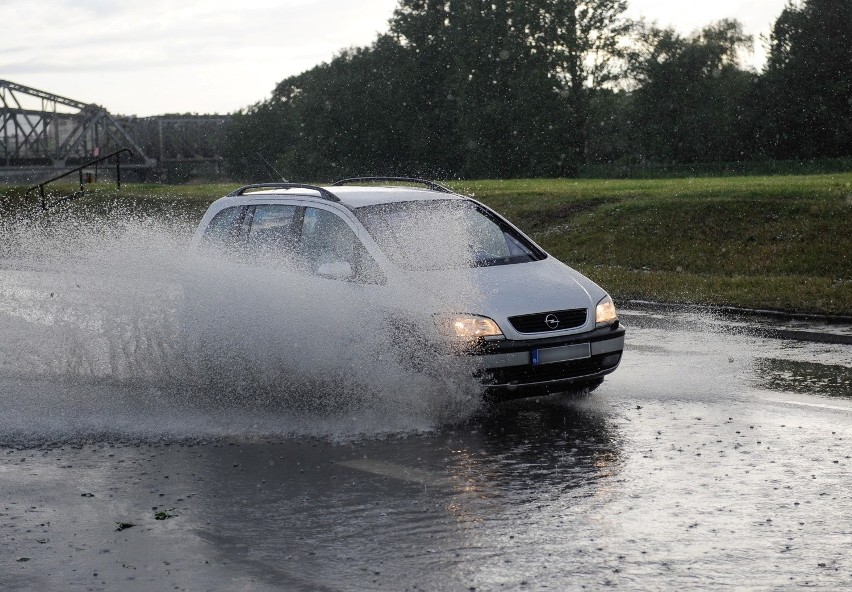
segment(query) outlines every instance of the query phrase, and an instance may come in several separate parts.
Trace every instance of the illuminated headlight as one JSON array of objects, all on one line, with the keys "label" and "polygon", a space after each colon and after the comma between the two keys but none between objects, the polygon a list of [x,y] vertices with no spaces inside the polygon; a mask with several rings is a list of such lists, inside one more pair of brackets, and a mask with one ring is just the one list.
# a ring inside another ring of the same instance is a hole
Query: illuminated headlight
[{"label": "illuminated headlight", "polygon": [[440,333],[447,337],[463,340],[475,340],[480,338],[490,340],[503,339],[504,335],[496,322],[487,317],[477,315],[461,314],[437,316],[435,320]]},{"label": "illuminated headlight", "polygon": [[619,319],[618,318],[614,303],[611,297],[607,295],[596,305],[596,325],[600,326],[610,324]]}]

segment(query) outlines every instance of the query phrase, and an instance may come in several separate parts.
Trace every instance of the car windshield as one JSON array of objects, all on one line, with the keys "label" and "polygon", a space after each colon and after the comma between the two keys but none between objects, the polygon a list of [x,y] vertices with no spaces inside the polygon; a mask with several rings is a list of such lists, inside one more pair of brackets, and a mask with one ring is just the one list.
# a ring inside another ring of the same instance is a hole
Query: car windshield
[{"label": "car windshield", "polygon": [[430,270],[514,264],[544,259],[545,254],[499,219],[474,202],[463,200],[424,200],[367,206],[356,209],[356,214],[379,246],[394,263],[408,270]]}]

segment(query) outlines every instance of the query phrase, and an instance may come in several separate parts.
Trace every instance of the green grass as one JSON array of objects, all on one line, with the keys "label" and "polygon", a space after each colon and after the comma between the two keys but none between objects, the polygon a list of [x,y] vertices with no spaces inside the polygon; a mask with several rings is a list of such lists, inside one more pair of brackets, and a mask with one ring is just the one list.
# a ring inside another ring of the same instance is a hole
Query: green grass
[{"label": "green grass", "polygon": [[[846,315],[852,314],[852,172],[825,175],[716,177],[643,180],[559,179],[460,181],[447,183],[454,189],[483,201],[512,220],[551,253],[598,282],[618,299],[637,298],[662,301]],[[74,207],[119,208],[170,218],[190,229],[210,202],[232,190],[237,185],[126,185],[119,193],[104,184]],[[22,209],[22,190],[13,188],[0,197],[0,218]]]},{"label": "green grass", "polygon": [[652,180],[524,180],[459,182],[452,187],[473,195],[510,218],[550,252],[600,283],[617,297],[847,315],[852,312],[852,173],[826,175],[704,178]]}]

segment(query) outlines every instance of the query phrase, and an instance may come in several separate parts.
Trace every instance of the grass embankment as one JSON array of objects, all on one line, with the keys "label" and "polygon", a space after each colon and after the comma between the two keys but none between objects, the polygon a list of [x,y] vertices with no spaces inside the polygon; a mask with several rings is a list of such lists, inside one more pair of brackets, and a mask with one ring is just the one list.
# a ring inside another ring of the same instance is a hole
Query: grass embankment
[{"label": "grass embankment", "polygon": [[630,180],[525,180],[460,182],[452,185],[459,191],[470,193],[517,223],[551,253],[600,283],[619,299],[638,298],[661,301],[847,315],[852,314],[852,172],[831,175]]},{"label": "grass embankment", "polygon": [[[449,183],[455,189],[481,200],[510,218],[551,253],[606,287],[617,299],[638,298],[660,301],[846,315],[852,314],[852,172],[828,175],[703,178],[651,180],[551,180],[467,181]],[[166,216],[191,228],[210,201],[232,190],[236,184],[176,186],[126,185],[119,194],[105,185],[83,201],[100,206],[107,205]],[[7,190],[0,204],[0,218],[22,207],[21,190]]]}]

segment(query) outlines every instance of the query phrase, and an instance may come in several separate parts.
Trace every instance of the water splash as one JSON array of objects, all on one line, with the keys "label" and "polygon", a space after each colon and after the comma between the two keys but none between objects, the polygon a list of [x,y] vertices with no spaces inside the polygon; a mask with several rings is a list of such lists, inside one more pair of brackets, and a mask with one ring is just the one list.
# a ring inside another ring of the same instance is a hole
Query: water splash
[{"label": "water splash", "polygon": [[431,355],[416,336],[436,298],[470,298],[471,287],[456,284],[407,289],[339,282],[207,257],[188,248],[187,230],[177,224],[115,212],[105,217],[80,214],[47,224],[31,221],[0,229],[0,389],[0,431],[8,442],[111,434],[138,437],[170,437],[242,434],[318,434],[338,436],[427,429],[448,421],[463,420],[478,409],[480,397],[465,358]]}]

